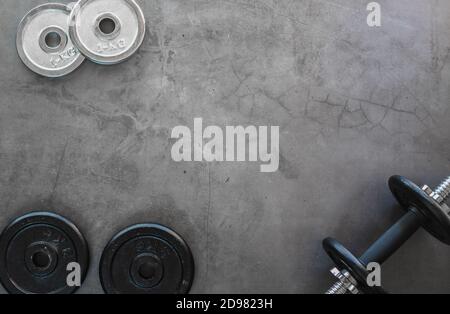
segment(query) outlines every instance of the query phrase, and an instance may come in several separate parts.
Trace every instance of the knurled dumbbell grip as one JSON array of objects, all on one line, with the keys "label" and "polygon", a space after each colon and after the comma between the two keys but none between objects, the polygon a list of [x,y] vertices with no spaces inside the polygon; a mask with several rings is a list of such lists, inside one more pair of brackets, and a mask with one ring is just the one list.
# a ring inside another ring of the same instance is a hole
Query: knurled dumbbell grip
[{"label": "knurled dumbbell grip", "polygon": [[414,209],[407,211],[407,213],[388,230],[374,243],[367,250],[359,259],[366,265],[372,262],[382,264],[402,246],[421,226],[422,216],[418,213],[416,213]]}]

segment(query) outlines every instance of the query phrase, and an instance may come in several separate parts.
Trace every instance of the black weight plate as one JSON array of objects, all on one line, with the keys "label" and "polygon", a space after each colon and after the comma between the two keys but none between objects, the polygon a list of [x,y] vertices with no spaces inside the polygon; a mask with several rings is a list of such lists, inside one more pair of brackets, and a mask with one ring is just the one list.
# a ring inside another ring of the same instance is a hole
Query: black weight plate
[{"label": "black weight plate", "polygon": [[141,224],[127,228],[115,236],[105,248],[100,263],[100,278],[104,291],[109,294],[187,294],[191,287],[194,275],[194,263],[191,251],[186,243],[178,234],[166,227],[155,224]]},{"label": "black weight plate", "polygon": [[389,186],[393,194],[405,210],[409,210],[414,209],[418,211],[426,218],[423,223],[424,228],[435,237],[446,244],[450,245],[450,216],[442,210],[440,205],[433,199],[429,196],[418,186],[409,180],[401,176],[394,176],[389,179]]},{"label": "black weight plate", "polygon": [[47,212],[33,212],[14,220],[3,232],[0,237],[0,280],[5,289],[11,294],[69,294],[75,292],[79,287],[68,287],[67,282],[68,273],[67,268],[68,263],[76,262],[80,265],[81,279],[84,280],[87,272],[89,256],[87,243],[81,233],[76,226],[65,218],[56,214]]},{"label": "black weight plate", "polygon": [[339,270],[347,270],[357,282],[358,284],[357,288],[367,294],[385,294],[386,292],[383,288],[379,287],[370,287],[367,283],[367,279],[369,275],[365,265],[347,249],[338,241],[332,238],[328,238],[323,241],[323,248],[333,261]]}]

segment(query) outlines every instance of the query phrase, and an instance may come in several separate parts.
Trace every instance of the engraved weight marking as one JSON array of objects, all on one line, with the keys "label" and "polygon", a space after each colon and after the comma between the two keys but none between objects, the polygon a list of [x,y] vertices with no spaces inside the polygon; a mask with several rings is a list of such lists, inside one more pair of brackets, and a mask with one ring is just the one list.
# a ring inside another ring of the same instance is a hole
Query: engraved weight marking
[{"label": "engraved weight marking", "polygon": [[57,55],[52,56],[50,60],[51,63],[55,68],[59,66],[66,61],[72,59],[72,57],[76,56],[78,52],[78,50],[74,47],[71,48]]},{"label": "engraved weight marking", "polygon": [[51,240],[51,242],[57,245],[62,244],[67,240],[64,236],[60,235],[57,235],[56,237]]},{"label": "engraved weight marking", "polygon": [[126,40],[124,39],[120,39],[116,41],[110,41],[106,43],[99,43],[97,44],[97,48],[98,52],[107,52],[111,51],[122,50],[126,48]]},{"label": "engraved weight marking", "polygon": [[66,248],[62,250],[62,256],[65,260],[66,259],[70,258],[74,256],[74,250],[71,248]]},{"label": "engraved weight marking", "polygon": [[140,240],[142,241],[137,242],[135,246],[136,252],[139,253],[155,253],[157,252],[159,258],[163,260],[167,258],[171,254],[171,250],[167,248],[163,247],[161,247],[159,243],[155,245],[153,245],[145,240]]},{"label": "engraved weight marking", "polygon": [[153,246],[149,243],[148,243],[144,240],[143,240],[136,243],[136,251],[139,253],[145,253],[152,252]]}]

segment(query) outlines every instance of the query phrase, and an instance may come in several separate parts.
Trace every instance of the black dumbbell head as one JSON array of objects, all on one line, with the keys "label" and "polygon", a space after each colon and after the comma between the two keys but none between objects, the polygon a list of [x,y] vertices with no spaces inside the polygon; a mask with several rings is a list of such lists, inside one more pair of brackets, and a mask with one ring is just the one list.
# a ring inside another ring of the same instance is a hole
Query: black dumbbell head
[{"label": "black dumbbell head", "polygon": [[450,245],[450,217],[434,199],[432,198],[419,187],[411,181],[401,176],[394,176],[389,179],[389,186],[393,194],[405,210],[414,210],[423,215],[425,219],[423,219],[423,227],[435,237],[446,244]]},{"label": "black dumbbell head", "polygon": [[333,261],[339,270],[347,270],[351,275],[358,283],[357,289],[367,294],[382,294],[386,293],[383,288],[374,286],[374,287],[369,286],[367,282],[368,277],[370,274],[365,265],[355,256],[338,241],[332,238],[328,238],[323,241],[323,248]]}]

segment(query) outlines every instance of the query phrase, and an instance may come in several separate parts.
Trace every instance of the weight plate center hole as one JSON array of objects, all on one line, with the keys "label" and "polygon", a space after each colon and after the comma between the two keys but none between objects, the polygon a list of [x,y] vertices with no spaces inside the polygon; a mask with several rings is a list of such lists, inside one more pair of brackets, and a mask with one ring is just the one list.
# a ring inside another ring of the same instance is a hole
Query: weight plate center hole
[{"label": "weight plate center hole", "polygon": [[54,49],[58,48],[61,44],[62,40],[61,36],[56,32],[49,32],[45,37],[45,44],[46,44],[48,48]]},{"label": "weight plate center hole", "polygon": [[119,35],[121,27],[120,21],[117,17],[110,13],[106,13],[99,16],[96,21],[96,33],[99,38],[105,40],[111,40],[115,38]]},{"label": "weight plate center hole", "polygon": [[99,22],[99,26],[100,30],[103,34],[108,35],[112,34],[115,30],[116,28],[116,24],[114,20],[110,18],[104,18]]},{"label": "weight plate center hole", "polygon": [[154,263],[150,262],[146,262],[139,267],[139,274],[142,278],[146,280],[150,280],[154,278],[156,274],[157,269],[156,271],[157,265]]},{"label": "weight plate center hole", "polygon": [[66,46],[68,42],[68,37],[64,30],[57,26],[51,26],[46,29],[42,31],[39,39],[39,43],[42,50],[49,54],[53,54],[60,53]]},{"label": "weight plate center hole", "polygon": [[56,250],[47,243],[42,242],[38,242],[33,244],[26,249],[25,254],[25,259],[28,270],[34,275],[39,277],[42,276],[46,276],[53,272],[57,266],[58,262],[58,254]]},{"label": "weight plate center hole", "polygon": [[132,263],[131,268],[131,277],[136,285],[142,288],[151,288],[159,284],[163,278],[164,274],[164,267],[162,262],[157,256],[149,253],[137,256]]},{"label": "weight plate center hole", "polygon": [[39,252],[34,253],[32,257],[32,261],[33,263],[37,268],[44,269],[49,267],[51,262],[51,258],[48,253],[41,251],[37,251]]}]

